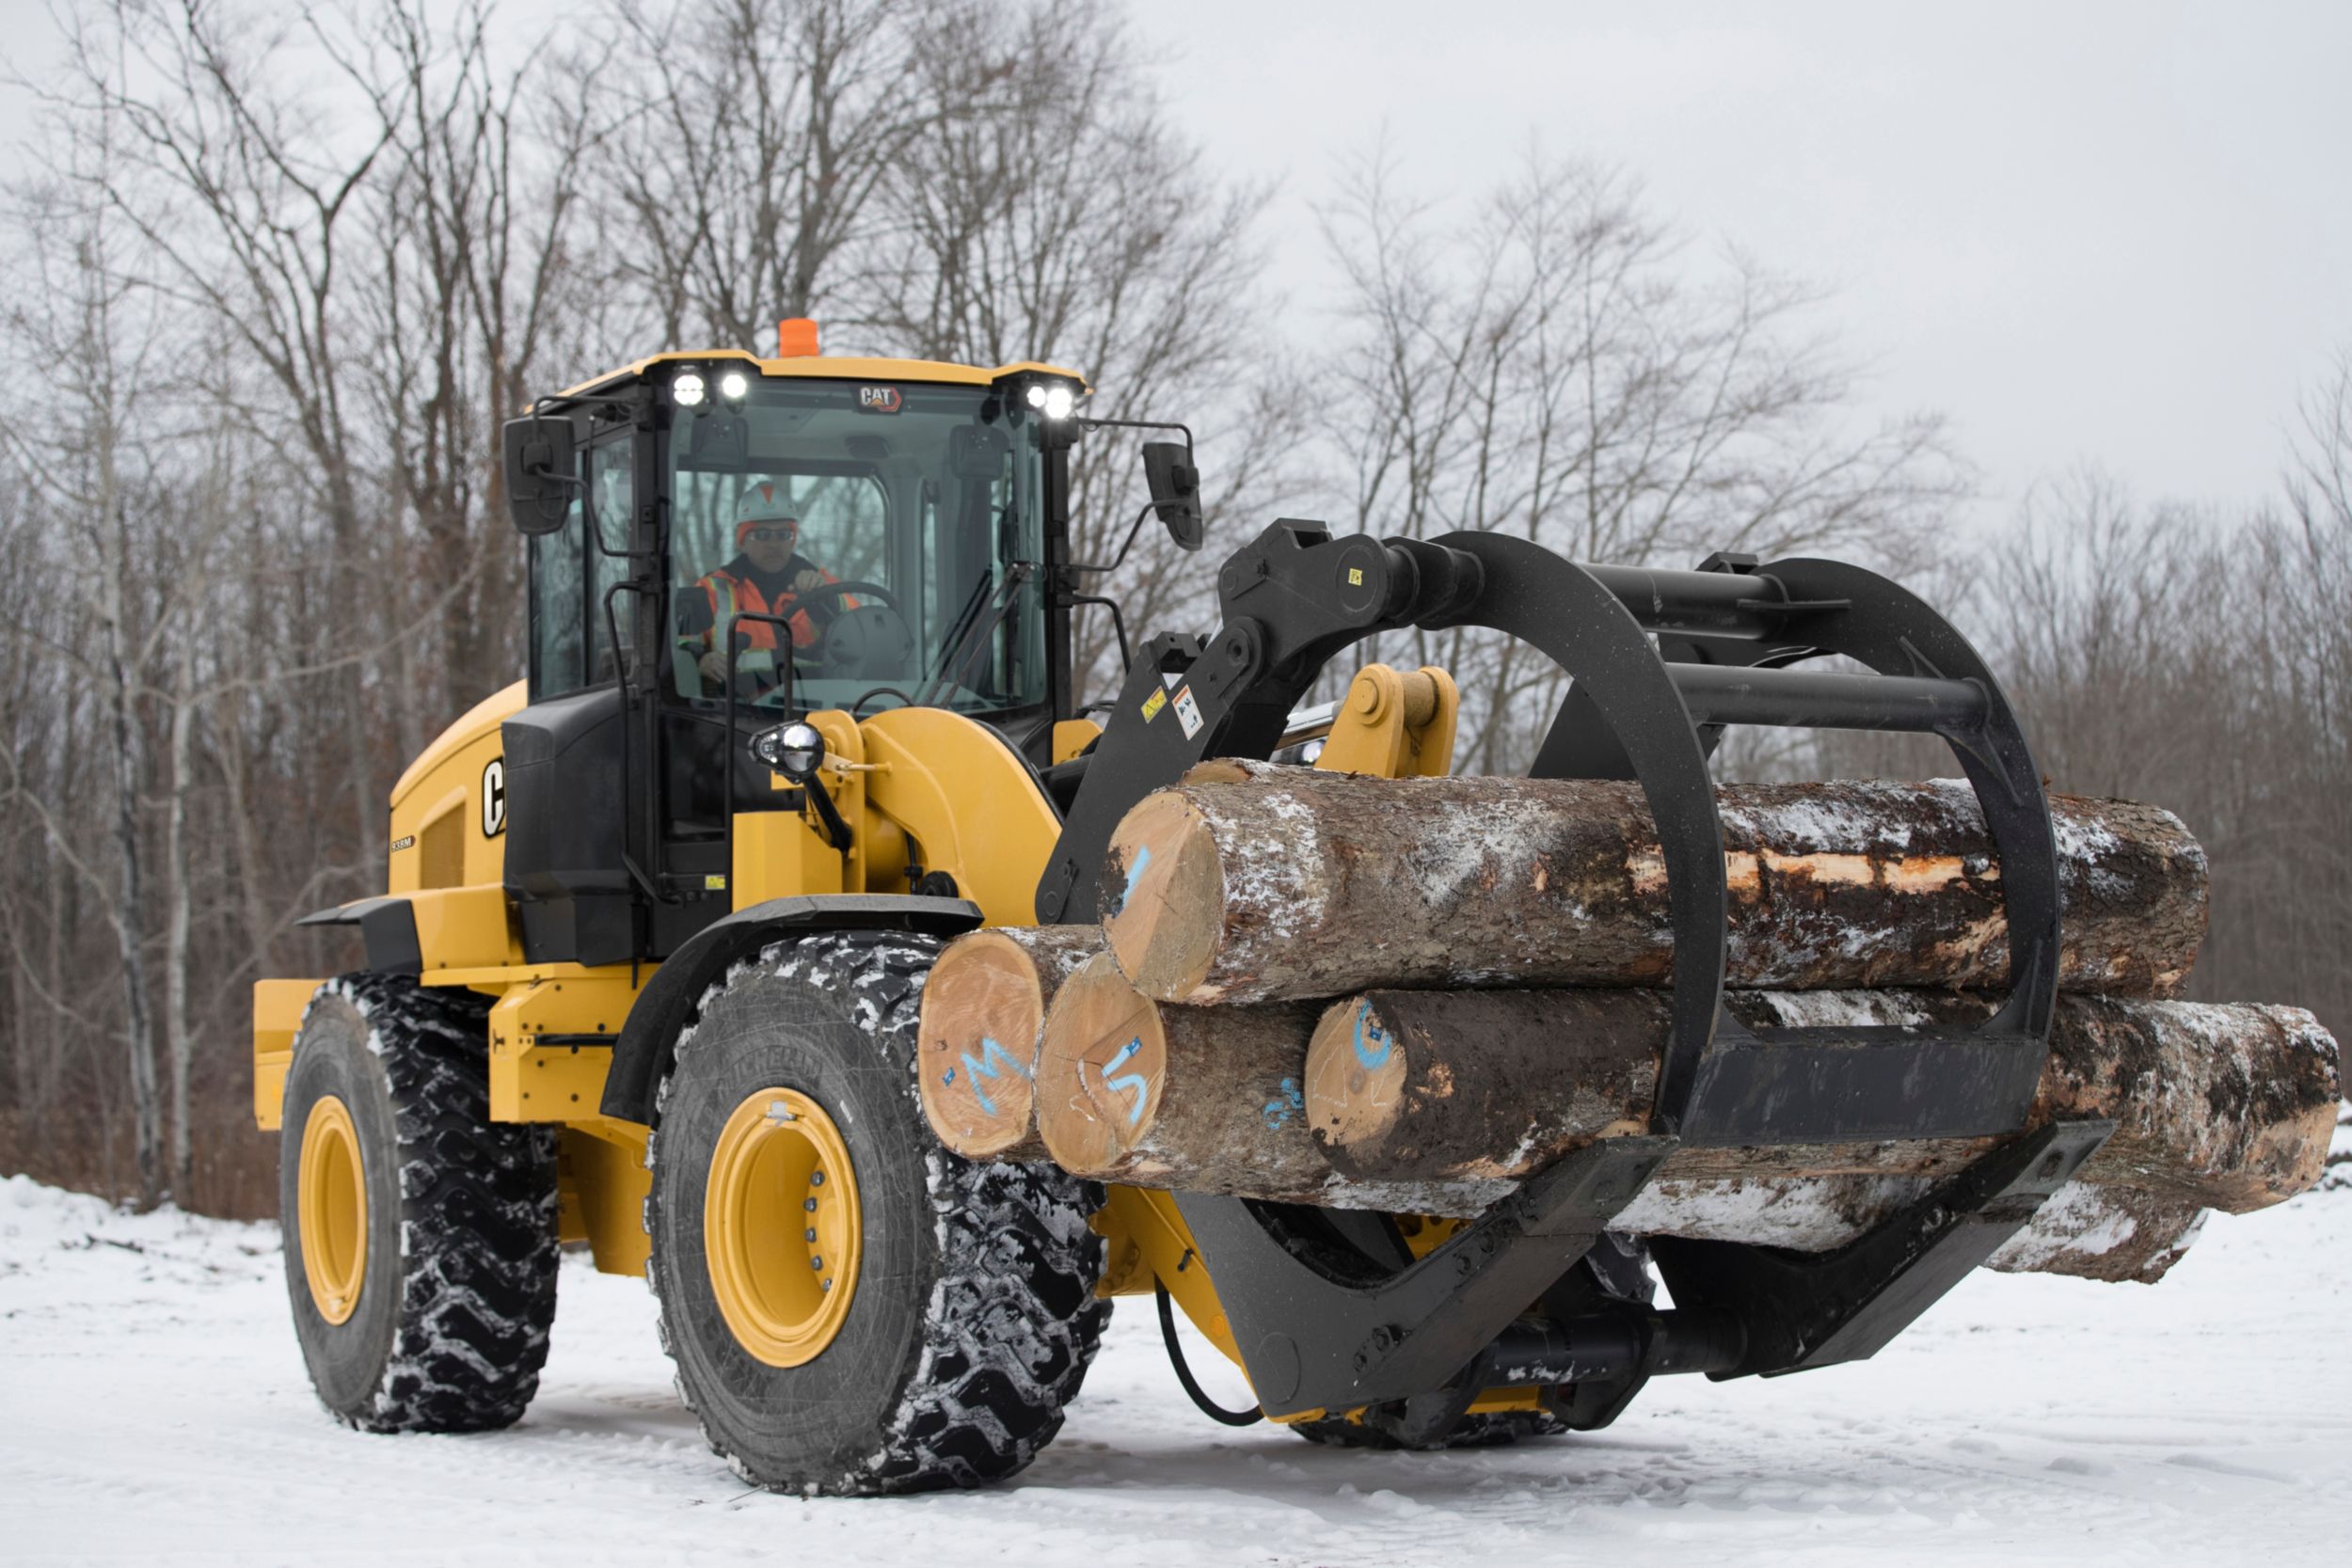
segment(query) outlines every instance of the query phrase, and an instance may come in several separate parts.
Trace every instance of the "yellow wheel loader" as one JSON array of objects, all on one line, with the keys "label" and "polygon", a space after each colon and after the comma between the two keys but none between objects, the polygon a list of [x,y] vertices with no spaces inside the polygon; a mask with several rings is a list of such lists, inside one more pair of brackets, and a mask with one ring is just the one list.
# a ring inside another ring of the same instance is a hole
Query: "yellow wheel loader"
[{"label": "yellow wheel loader", "polygon": [[[1073,371],[818,356],[806,335],[792,355],[664,354],[541,400],[504,432],[507,501],[529,547],[529,676],[465,715],[413,762],[391,792],[387,892],[310,917],[358,929],[365,971],[256,987],[256,1116],[281,1133],[287,1277],[296,1328],[319,1398],[340,1420],[373,1431],[460,1431],[512,1423],[531,1401],[547,1348],[560,1245],[584,1242],[599,1269],[649,1278],[680,1390],[719,1454],[762,1487],[850,1495],[987,1483],[1019,1471],[1057,1432],[1118,1294],[1170,1299],[1245,1371],[1263,1414],[1322,1442],[1427,1448],[1604,1425],[1653,1374],[1779,1372],[1869,1354],[2010,1234],[2098,1143],[2105,1123],[2072,1123],[2013,1138],[1921,1204],[1824,1259],[1704,1242],[1655,1249],[1677,1306],[1652,1305],[1651,1252],[1608,1224],[1675,1147],[2012,1134],[2024,1126],[2050,1025],[2058,924],[2050,818],[2029,754],[1990,671],[1941,617],[1883,579],[1837,562],[1717,558],[1688,573],[1583,567],[1499,535],[1385,541],[1280,519],[1235,550],[1218,574],[1219,627],[1145,641],[1106,705],[1073,689],[1070,625],[1107,564],[1072,559],[1068,473],[1088,389]],[[977,927],[1096,919],[1112,825],[1145,795],[1207,757],[1280,758],[1379,774],[1447,771],[1455,707],[1449,680],[1369,668],[1366,702],[1302,708],[1326,666],[1376,632],[1470,623],[1530,641],[1576,678],[1534,770],[1638,781],[1660,825],[1675,922],[1673,1022],[1653,1127],[1561,1159],[1472,1221],[1442,1223],[1091,1184],[1048,1163],[966,1162],[940,1147],[917,1106],[914,1039],[925,974],[944,942]],[[2002,861],[2015,990],[1980,1029],[1746,1030],[1722,1013],[1725,874],[1707,758],[1725,723],[1913,729],[1944,736],[1976,785]],[[1189,433],[1150,426],[1142,512],[1196,550],[1202,531]],[[1862,673],[1817,674],[1792,665],[1843,653]]]}]

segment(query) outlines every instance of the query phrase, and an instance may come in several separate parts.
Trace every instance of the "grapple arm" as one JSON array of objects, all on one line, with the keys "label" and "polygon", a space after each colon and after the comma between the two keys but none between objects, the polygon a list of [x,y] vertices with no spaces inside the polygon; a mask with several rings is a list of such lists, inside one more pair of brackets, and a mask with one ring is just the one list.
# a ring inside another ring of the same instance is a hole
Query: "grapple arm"
[{"label": "grapple arm", "polygon": [[[1433,542],[1334,538],[1319,524],[1283,519],[1236,553],[1219,573],[1224,625],[1212,638],[1158,637],[1136,658],[1038,891],[1040,922],[1094,919],[1111,831],[1131,806],[1206,756],[1267,757],[1291,709],[1327,663],[1359,640],[1389,628],[1480,625],[1510,634],[1549,655],[1574,682],[1531,770],[1537,776],[1635,779],[1659,826],[1675,940],[1671,1037],[1653,1130],[1692,1143],[1732,1144],[1997,1135],[2021,1129],[2042,1070],[2056,988],[2058,911],[2055,841],[2039,776],[2011,710],[1979,656],[1940,614],[1887,578],[1840,562],[1799,559],[1760,565],[1722,556],[1698,572],[1580,566],[1529,542],[1486,533],[1455,533]],[[1935,733],[1946,739],[1976,791],[2000,860],[2012,967],[2009,1004],[1974,1031],[1885,1028],[1747,1030],[1721,1008],[1728,899],[1708,753],[1725,723]],[[1817,672],[1788,666],[1824,654],[1847,655],[1869,673]]]}]

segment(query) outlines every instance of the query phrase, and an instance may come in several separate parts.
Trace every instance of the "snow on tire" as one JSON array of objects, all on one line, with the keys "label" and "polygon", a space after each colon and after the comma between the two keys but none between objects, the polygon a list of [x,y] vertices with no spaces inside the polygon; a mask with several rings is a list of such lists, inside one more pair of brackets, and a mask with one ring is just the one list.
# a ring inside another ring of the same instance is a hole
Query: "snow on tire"
[{"label": "snow on tire", "polygon": [[[296,1037],[285,1088],[279,1183],[288,1288],[303,1355],[322,1403],[344,1424],[373,1432],[469,1432],[505,1427],[519,1418],[535,1393],[553,1320],[559,1255],[556,1142],[552,1128],[493,1124],[488,1120],[486,999],[468,991],[424,987],[404,976],[362,972],[326,982],[310,999]],[[302,1173],[308,1129],[324,1102],[356,1151],[360,1196],[356,1300],[329,1298],[317,1283],[325,1260],[306,1258]]]},{"label": "snow on tire", "polygon": [[[919,997],[939,943],[902,933],[843,933],[777,942],[707,989],[658,1093],[645,1213],[662,1343],[675,1361],[678,1389],[715,1450],[754,1485],[808,1495],[870,1495],[989,1484],[1021,1471],[1056,1434],[1095,1354],[1110,1306],[1095,1297],[1104,1244],[1088,1225],[1103,1191],[1048,1165],[966,1162],[941,1148],[921,1117],[914,1071]],[[861,1213],[858,1270],[837,1322],[793,1365],[754,1353],[730,1326],[707,1250],[714,1164],[725,1170],[728,1130],[773,1092],[781,1122],[813,1104],[838,1135]]]}]

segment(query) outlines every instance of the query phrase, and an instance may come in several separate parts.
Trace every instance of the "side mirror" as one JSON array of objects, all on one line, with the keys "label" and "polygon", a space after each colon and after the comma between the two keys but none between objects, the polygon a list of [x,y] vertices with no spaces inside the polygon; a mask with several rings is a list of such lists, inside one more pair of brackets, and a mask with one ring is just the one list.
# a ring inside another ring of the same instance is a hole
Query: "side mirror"
[{"label": "side mirror", "polygon": [[1205,530],[1199,494],[1199,474],[1185,444],[1172,442],[1149,442],[1142,444],[1141,454],[1152,505],[1177,546],[1187,551],[1198,551],[1202,546]]},{"label": "side mirror", "polygon": [[518,532],[534,536],[557,532],[566,522],[573,493],[584,487],[579,478],[573,425],[566,418],[529,417],[506,421],[503,427],[503,471],[511,519]]}]

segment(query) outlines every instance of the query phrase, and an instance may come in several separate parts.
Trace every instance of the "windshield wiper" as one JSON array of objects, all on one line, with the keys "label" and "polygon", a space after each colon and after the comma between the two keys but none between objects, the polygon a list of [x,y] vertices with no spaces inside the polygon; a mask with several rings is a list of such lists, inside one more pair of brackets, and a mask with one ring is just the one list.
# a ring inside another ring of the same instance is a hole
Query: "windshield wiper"
[{"label": "windshield wiper", "polygon": [[[975,618],[946,654],[935,676],[918,696],[916,705],[935,705],[940,695],[963,683],[963,674],[986,651],[989,642],[1007,617],[1022,588],[1036,575],[1037,562],[1016,561],[1009,563],[984,620]],[[985,588],[985,579],[976,587],[974,609],[977,609],[978,588]]]}]

